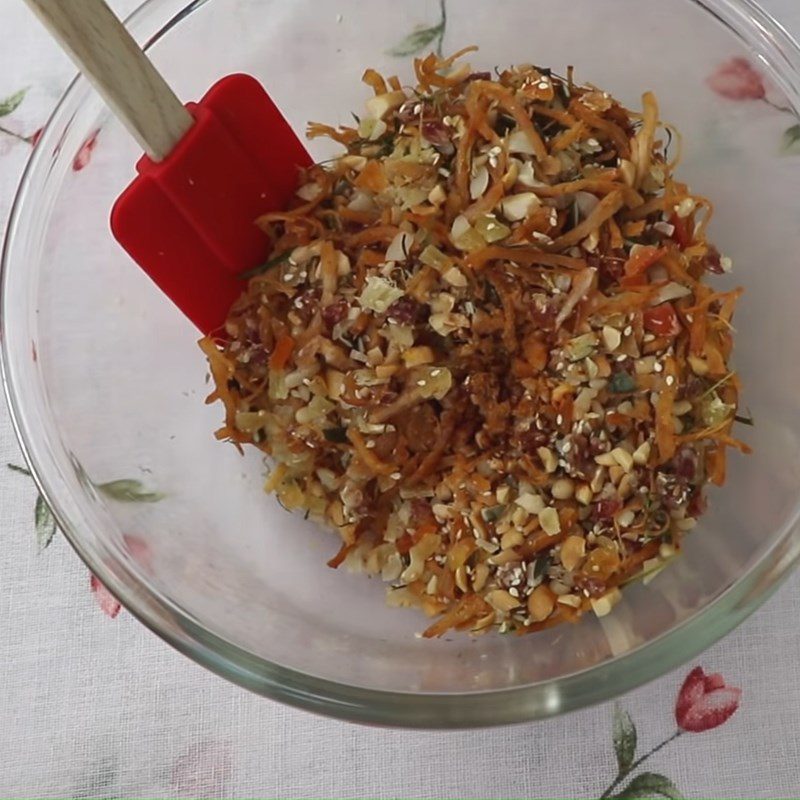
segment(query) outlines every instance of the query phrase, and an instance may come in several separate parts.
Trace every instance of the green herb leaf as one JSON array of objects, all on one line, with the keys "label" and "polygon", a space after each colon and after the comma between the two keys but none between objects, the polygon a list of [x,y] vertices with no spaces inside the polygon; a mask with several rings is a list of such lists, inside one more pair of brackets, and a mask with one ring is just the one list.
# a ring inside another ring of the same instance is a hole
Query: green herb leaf
[{"label": "green herb leaf", "polygon": [[12,471],[31,477],[30,471],[23,467],[11,463],[7,463],[7,468]]},{"label": "green herb leaf", "polygon": [[780,149],[782,154],[787,155],[796,155],[800,154],[800,124],[796,124],[786,129],[783,135]]},{"label": "green herb leaf", "polygon": [[381,137],[374,143],[380,145],[377,155],[379,158],[391,155],[395,148],[395,138],[393,133],[390,132]]},{"label": "green herb leaf", "polygon": [[678,790],[670,779],[660,774],[646,772],[637,776],[619,793],[614,796],[615,800],[644,800],[648,798],[662,797],[671,800],[683,800],[683,796]]},{"label": "green herb leaf", "polygon": [[35,506],[35,528],[37,541],[40,552],[47,548],[51,542],[56,532],[56,521],[43,497],[40,494],[37,498]]},{"label": "green herb leaf", "polygon": [[637,744],[637,733],[636,728],[629,714],[620,705],[615,703],[614,707],[612,727],[612,739],[618,765],[618,773],[620,777],[627,775],[634,761]]},{"label": "green herb leaf", "polygon": [[320,212],[320,215],[324,215],[322,220],[326,229],[338,232],[342,232],[343,229],[337,213],[331,210],[331,211]]},{"label": "green herb leaf", "polygon": [[504,505],[495,505],[495,506],[481,509],[481,516],[485,522],[490,523],[496,522],[502,517],[505,512],[507,507]]},{"label": "green herb leaf", "polygon": [[396,45],[387,51],[387,54],[398,57],[403,57],[415,54],[423,49],[443,33],[444,27],[443,22],[431,27],[418,27]]},{"label": "green herb leaf", "polygon": [[334,428],[330,428],[323,431],[326,440],[330,442],[343,444],[348,442],[348,440],[346,428],[342,427],[336,427]]},{"label": "green herb leaf", "polygon": [[292,250],[287,250],[269,259],[264,263],[243,272],[238,275],[239,280],[245,280],[264,273],[269,269],[287,260],[291,254]]},{"label": "green herb leaf", "polygon": [[614,393],[628,393],[634,391],[637,387],[636,381],[632,376],[625,372],[618,372],[611,376],[609,384],[609,390]]},{"label": "green herb leaf", "polygon": [[85,488],[89,489],[94,488],[94,484],[89,477],[86,471],[73,453],[70,453],[70,460],[75,471],[76,476],[81,485]]},{"label": "green herb leaf", "polygon": [[11,95],[0,101],[0,117],[6,116],[12,113],[22,102],[28,90],[25,88]]},{"label": "green herb leaf", "polygon": [[535,581],[545,574],[552,564],[552,559],[549,555],[536,560],[533,574]]},{"label": "green herb leaf", "polygon": [[161,500],[166,496],[160,493],[147,491],[139,480],[132,479],[121,479],[97,485],[97,489],[106,496],[120,502],[134,502],[153,503]]}]

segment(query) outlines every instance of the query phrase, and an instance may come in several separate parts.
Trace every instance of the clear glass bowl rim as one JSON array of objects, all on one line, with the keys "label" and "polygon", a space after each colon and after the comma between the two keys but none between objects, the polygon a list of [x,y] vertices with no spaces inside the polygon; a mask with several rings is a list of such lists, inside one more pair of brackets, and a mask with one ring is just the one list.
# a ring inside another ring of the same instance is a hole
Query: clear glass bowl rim
[{"label": "clear glass bowl rim", "polygon": [[[654,679],[696,656],[747,618],[772,594],[800,559],[800,530],[796,512],[760,559],[723,594],[678,627],[629,652],[582,671],[543,682],[509,689],[469,693],[400,693],[358,687],[311,676],[262,659],[222,639],[150,587],[136,586],[115,575],[83,542],[80,530],[69,517],[52,478],[54,466],[46,452],[30,446],[39,434],[24,405],[26,389],[15,380],[15,364],[23,355],[9,347],[9,271],[25,267],[16,257],[17,243],[43,186],[49,157],[79,106],[87,80],[79,75],[64,93],[24,171],[9,217],[0,268],[0,368],[13,426],[37,486],[55,515],[58,525],[77,554],[131,614],[174,648],[213,672],[256,693],[310,711],[361,723],[418,728],[463,728],[519,723],[544,718],[602,702]],[[725,25],[734,36],[769,57],[770,66],[793,107],[800,108],[800,47],[790,34],[753,0],[687,0]],[[125,22],[138,39],[152,45],[188,15],[212,0],[146,0]]]}]

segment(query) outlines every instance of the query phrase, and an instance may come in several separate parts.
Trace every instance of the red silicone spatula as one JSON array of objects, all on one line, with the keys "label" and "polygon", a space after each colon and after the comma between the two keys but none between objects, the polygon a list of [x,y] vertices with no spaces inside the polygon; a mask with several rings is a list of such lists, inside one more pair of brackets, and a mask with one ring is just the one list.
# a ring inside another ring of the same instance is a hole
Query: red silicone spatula
[{"label": "red silicone spatula", "polygon": [[183,105],[103,0],[26,0],[146,152],[136,165],[138,176],[119,198],[111,212],[111,228],[116,239],[173,302],[205,333],[220,327],[232,302],[243,289],[240,274],[259,265],[268,257],[269,241],[254,223],[259,215],[285,207],[297,185],[298,168],[311,164],[309,154],[257,80],[244,74],[228,75],[215,84],[198,103]]}]

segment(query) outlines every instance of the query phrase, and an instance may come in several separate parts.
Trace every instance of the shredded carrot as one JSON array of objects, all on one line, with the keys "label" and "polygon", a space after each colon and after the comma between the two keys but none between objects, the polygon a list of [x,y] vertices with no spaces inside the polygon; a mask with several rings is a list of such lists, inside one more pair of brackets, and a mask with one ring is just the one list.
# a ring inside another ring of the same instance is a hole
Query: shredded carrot
[{"label": "shredded carrot", "polygon": [[672,458],[676,449],[676,443],[673,414],[676,393],[675,386],[675,363],[673,357],[666,357],[664,367],[665,383],[663,388],[659,391],[656,407],[656,441],[658,446],[661,462],[665,462]]},{"label": "shredded carrot", "polygon": [[550,267],[562,267],[570,269],[581,269],[585,267],[586,262],[582,259],[546,252],[528,247],[510,248],[498,246],[489,246],[470,253],[466,259],[467,265],[473,269],[479,269],[489,262],[504,260],[514,263],[530,266],[535,265]]},{"label": "shredded carrot", "polygon": [[326,562],[328,566],[334,569],[338,568],[345,560],[351,551],[355,549],[355,545],[343,543],[336,555]]},{"label": "shredded carrot", "polygon": [[582,121],[578,121],[568,129],[557,136],[551,143],[551,152],[560,152],[566,150],[570,147],[577,141],[583,138],[588,130],[586,123]]},{"label": "shredded carrot", "polygon": [[624,238],[617,222],[613,216],[607,222],[610,235],[610,245],[612,249],[620,249],[624,247]]},{"label": "shredded carrot", "polygon": [[373,90],[376,96],[387,93],[388,90],[386,82],[382,76],[372,68],[365,70],[361,81],[370,86]]},{"label": "shredded carrot", "polygon": [[408,477],[408,485],[415,485],[427,477],[435,470],[445,451],[449,443],[456,426],[457,419],[454,414],[448,414],[443,417],[436,443],[431,451],[427,454],[414,472]]},{"label": "shredded carrot", "polygon": [[684,263],[684,259],[678,256],[675,252],[668,249],[661,259],[663,265],[667,270],[672,280],[689,286],[696,290],[701,284],[694,278],[689,273]]},{"label": "shredded carrot", "polygon": [[667,248],[659,248],[648,246],[639,250],[626,261],[624,267],[625,276],[634,277],[639,276],[652,266],[658,263],[667,252]]},{"label": "shredded carrot", "polygon": [[396,470],[394,465],[382,462],[368,447],[364,438],[358,429],[352,427],[347,430],[347,436],[354,448],[357,455],[367,467],[375,473],[381,475],[387,475]]},{"label": "shredded carrot", "polygon": [[290,335],[283,335],[277,340],[275,348],[269,359],[269,365],[272,370],[283,370],[285,367],[295,347],[295,341]]},{"label": "shredded carrot", "polygon": [[338,277],[337,266],[333,244],[329,240],[322,243],[320,258],[320,268],[322,280],[322,291],[321,302],[323,306],[329,305],[333,300],[338,284]]},{"label": "shredded carrot", "polygon": [[535,534],[522,546],[521,552],[528,558],[535,556],[539,553],[560,543],[566,538],[566,532],[550,535],[543,532]]},{"label": "shredded carrot", "polygon": [[357,138],[357,132],[350,129],[338,130],[330,126],[317,123],[313,123],[308,126],[306,134],[311,139],[323,137],[328,137],[341,144],[347,145]]},{"label": "shredded carrot", "polygon": [[649,173],[652,159],[653,142],[658,121],[658,107],[656,99],[652,92],[647,92],[642,96],[643,106],[642,125],[634,140],[634,150],[633,155],[636,172],[635,186],[638,188]]},{"label": "shredded carrot", "polygon": [[543,197],[557,197],[583,191],[604,195],[616,191],[623,191],[623,185],[610,177],[608,178],[584,178],[551,185],[536,186],[536,193]]},{"label": "shredded carrot", "polygon": [[567,112],[537,103],[533,103],[530,108],[532,113],[552,119],[558,122],[565,128],[569,128],[575,125],[577,121],[576,118]]},{"label": "shredded carrot", "polygon": [[624,202],[622,192],[615,190],[607,195],[597,204],[588,217],[572,229],[555,240],[549,248],[555,251],[562,251],[580,242],[594,232],[608,219],[620,210]]},{"label": "shredded carrot", "polygon": [[742,294],[744,290],[740,287],[730,292],[710,292],[699,302],[692,306],[685,308],[685,312],[690,314],[701,313],[708,310],[708,308],[712,303],[719,302],[722,304],[728,303],[726,312],[724,317],[727,321],[731,318],[733,309],[735,303]]},{"label": "shredded carrot", "polygon": [[475,91],[481,92],[496,99],[502,108],[506,110],[513,116],[520,128],[526,135],[533,149],[537,159],[543,160],[548,156],[548,152],[540,136],[527,113],[513,96],[510,90],[496,83],[480,80],[471,84]]},{"label": "shredded carrot", "polygon": [[642,546],[639,550],[638,550],[624,559],[620,565],[619,570],[607,584],[609,588],[620,585],[635,575],[646,561],[656,557],[658,554],[661,542],[656,539]]},{"label": "shredded carrot", "polygon": [[460,600],[443,616],[438,621],[427,628],[423,633],[424,638],[440,637],[449,630],[474,621],[490,612],[491,608],[479,595],[471,594],[464,597]]},{"label": "shredded carrot", "polygon": [[479,217],[491,211],[498,205],[504,194],[504,189],[502,181],[498,179],[487,192],[464,211],[464,215],[468,220],[473,221]]},{"label": "shredded carrot", "polygon": [[569,109],[574,116],[582,121],[588,126],[611,140],[617,149],[618,154],[623,158],[630,158],[630,147],[627,135],[613,122],[599,116],[590,109],[579,99],[575,99],[570,102]]},{"label": "shredded carrot", "polygon": [[361,232],[352,234],[349,238],[350,245],[357,247],[392,241],[399,231],[397,227],[389,225],[366,228]]}]

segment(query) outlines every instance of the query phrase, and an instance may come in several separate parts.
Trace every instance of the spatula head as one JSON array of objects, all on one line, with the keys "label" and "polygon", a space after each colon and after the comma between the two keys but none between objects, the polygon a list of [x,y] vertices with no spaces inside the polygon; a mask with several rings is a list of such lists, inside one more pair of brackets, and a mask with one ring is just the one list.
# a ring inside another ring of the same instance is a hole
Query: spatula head
[{"label": "spatula head", "polygon": [[186,105],[197,121],[165,161],[156,163],[144,155],[137,164],[138,176],[117,200],[111,214],[111,228],[116,239],[150,277],[205,334],[222,326],[230,306],[245,286],[238,276],[264,262],[269,254],[269,241],[254,223],[261,214],[285,208],[297,185],[299,169],[312,163],[305,148],[260,84],[250,76],[238,74],[225,77],[213,86],[199,103]]}]

